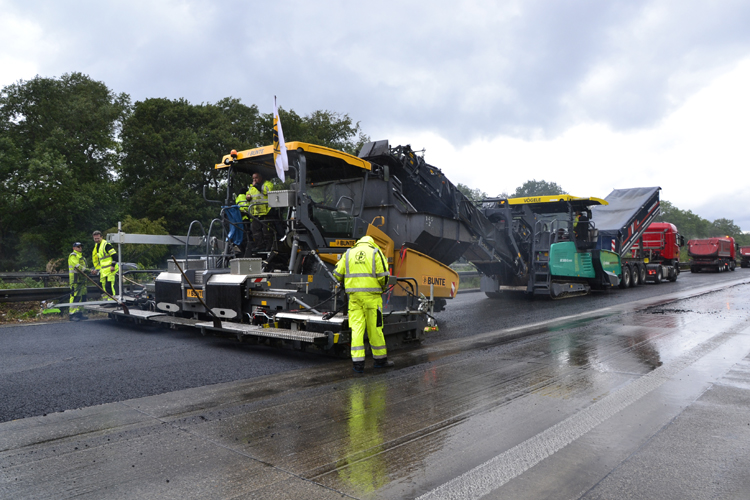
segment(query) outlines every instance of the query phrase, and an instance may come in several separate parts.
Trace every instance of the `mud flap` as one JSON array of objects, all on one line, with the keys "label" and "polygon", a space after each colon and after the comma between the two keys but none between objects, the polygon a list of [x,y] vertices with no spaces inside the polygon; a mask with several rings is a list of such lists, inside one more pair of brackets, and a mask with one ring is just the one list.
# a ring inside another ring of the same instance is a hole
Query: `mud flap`
[{"label": "mud flap", "polygon": [[588,284],[572,282],[573,283],[564,283],[552,282],[550,288],[550,296],[554,299],[559,299],[576,296],[585,295],[590,292],[590,287]]},{"label": "mud flap", "polygon": [[610,286],[615,287],[619,286],[620,282],[620,278],[615,274],[609,271],[604,271],[603,282],[603,286]]}]

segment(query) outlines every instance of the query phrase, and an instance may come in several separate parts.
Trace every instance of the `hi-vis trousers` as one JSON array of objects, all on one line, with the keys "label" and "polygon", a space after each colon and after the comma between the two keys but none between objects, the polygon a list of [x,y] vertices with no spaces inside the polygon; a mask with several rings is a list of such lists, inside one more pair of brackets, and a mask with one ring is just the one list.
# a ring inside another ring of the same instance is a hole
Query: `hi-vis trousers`
[{"label": "hi-vis trousers", "polygon": [[364,362],[365,356],[364,336],[366,331],[374,359],[382,359],[387,357],[387,353],[382,324],[382,297],[381,293],[359,292],[349,293],[348,317],[349,325],[352,331],[351,348],[352,362]]}]

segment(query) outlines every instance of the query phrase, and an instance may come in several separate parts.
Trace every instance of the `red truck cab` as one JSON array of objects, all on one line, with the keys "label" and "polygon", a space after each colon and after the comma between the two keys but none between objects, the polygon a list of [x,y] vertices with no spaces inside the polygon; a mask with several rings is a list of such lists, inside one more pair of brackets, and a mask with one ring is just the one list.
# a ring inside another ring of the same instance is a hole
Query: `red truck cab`
[{"label": "red truck cab", "polygon": [[680,248],[685,244],[684,237],[680,235],[676,226],[668,222],[653,222],[645,230],[640,241],[634,244],[632,248],[632,259],[644,259],[645,272],[643,276],[643,281],[653,281],[657,283],[661,281],[661,276],[670,281],[675,281],[680,272],[679,266]]},{"label": "red truck cab", "polygon": [[[674,224],[667,222],[653,222],[646,230],[643,235],[644,256],[650,256],[650,261],[671,261],[675,263],[679,263],[680,247],[684,242],[678,232],[677,228]],[[639,249],[636,245],[634,248]]]}]

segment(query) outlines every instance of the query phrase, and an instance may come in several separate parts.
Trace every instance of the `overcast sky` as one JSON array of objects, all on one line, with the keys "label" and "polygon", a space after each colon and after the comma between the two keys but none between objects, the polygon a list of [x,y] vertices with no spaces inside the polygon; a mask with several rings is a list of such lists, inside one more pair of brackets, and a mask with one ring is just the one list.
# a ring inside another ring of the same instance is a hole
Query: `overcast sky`
[{"label": "overcast sky", "polygon": [[639,0],[505,1],[298,1],[262,2],[223,0],[126,1],[0,0],[0,87],[39,75],[54,78],[76,70],[105,83],[112,91],[129,93],[134,102],[153,97],[184,98],[193,103],[214,102],[230,95],[269,113],[276,94],[280,106],[304,114],[321,109],[350,114],[370,137],[426,149],[426,160],[444,171],[450,179],[493,195],[512,191],[528,179],[556,182],[573,195],[605,197],[614,188],[662,186],[661,198],[710,220],[725,216],[750,231],[750,1]]}]

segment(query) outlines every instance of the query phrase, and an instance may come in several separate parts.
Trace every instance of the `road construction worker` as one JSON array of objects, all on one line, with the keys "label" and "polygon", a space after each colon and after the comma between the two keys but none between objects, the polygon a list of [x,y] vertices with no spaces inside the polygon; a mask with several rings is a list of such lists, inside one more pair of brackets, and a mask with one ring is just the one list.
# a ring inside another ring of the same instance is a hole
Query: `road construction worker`
[{"label": "road construction worker", "polygon": [[244,253],[252,246],[251,230],[250,226],[249,207],[249,203],[247,200],[247,195],[245,192],[241,192],[236,196],[235,203],[239,208],[242,217],[243,243],[240,250]]},{"label": "road construction worker", "polygon": [[[76,241],[72,246],[72,251],[69,256],[68,261],[69,276],[70,296],[69,302],[74,303],[85,302],[87,293],[87,281],[85,276],[81,275],[78,271],[83,272],[87,272],[86,260],[82,253],[82,243]],[[83,308],[70,306],[69,314],[70,321],[78,321],[88,319],[83,313]]]},{"label": "road construction worker", "polygon": [[345,290],[348,295],[348,322],[352,331],[351,350],[354,372],[363,373],[365,356],[364,336],[366,331],[374,360],[374,368],[392,367],[394,362],[388,361],[386,345],[383,333],[382,294],[386,289],[389,275],[387,260],[371,236],[364,236],[339,259],[333,274],[338,281],[343,281]]},{"label": "road construction worker", "polygon": [[253,184],[251,185],[247,194],[247,200],[250,205],[250,213],[253,219],[251,223],[254,246],[254,250],[258,252],[269,251],[272,249],[274,237],[272,226],[266,221],[269,217],[271,210],[268,204],[268,194],[273,188],[272,182],[267,180],[264,182],[262,174],[256,172],[252,176]]},{"label": "road construction worker", "polygon": [[[95,244],[92,254],[92,260],[94,268],[94,274],[99,274],[102,288],[105,292],[114,297],[116,294],[116,282],[119,269],[119,257],[115,248],[104,239],[100,231],[93,231],[93,237]],[[108,297],[104,296],[106,300],[113,300]]]},{"label": "road construction worker", "polygon": [[588,239],[589,219],[586,211],[581,211],[576,213],[574,224],[574,229],[575,239],[578,241],[587,241]]}]

